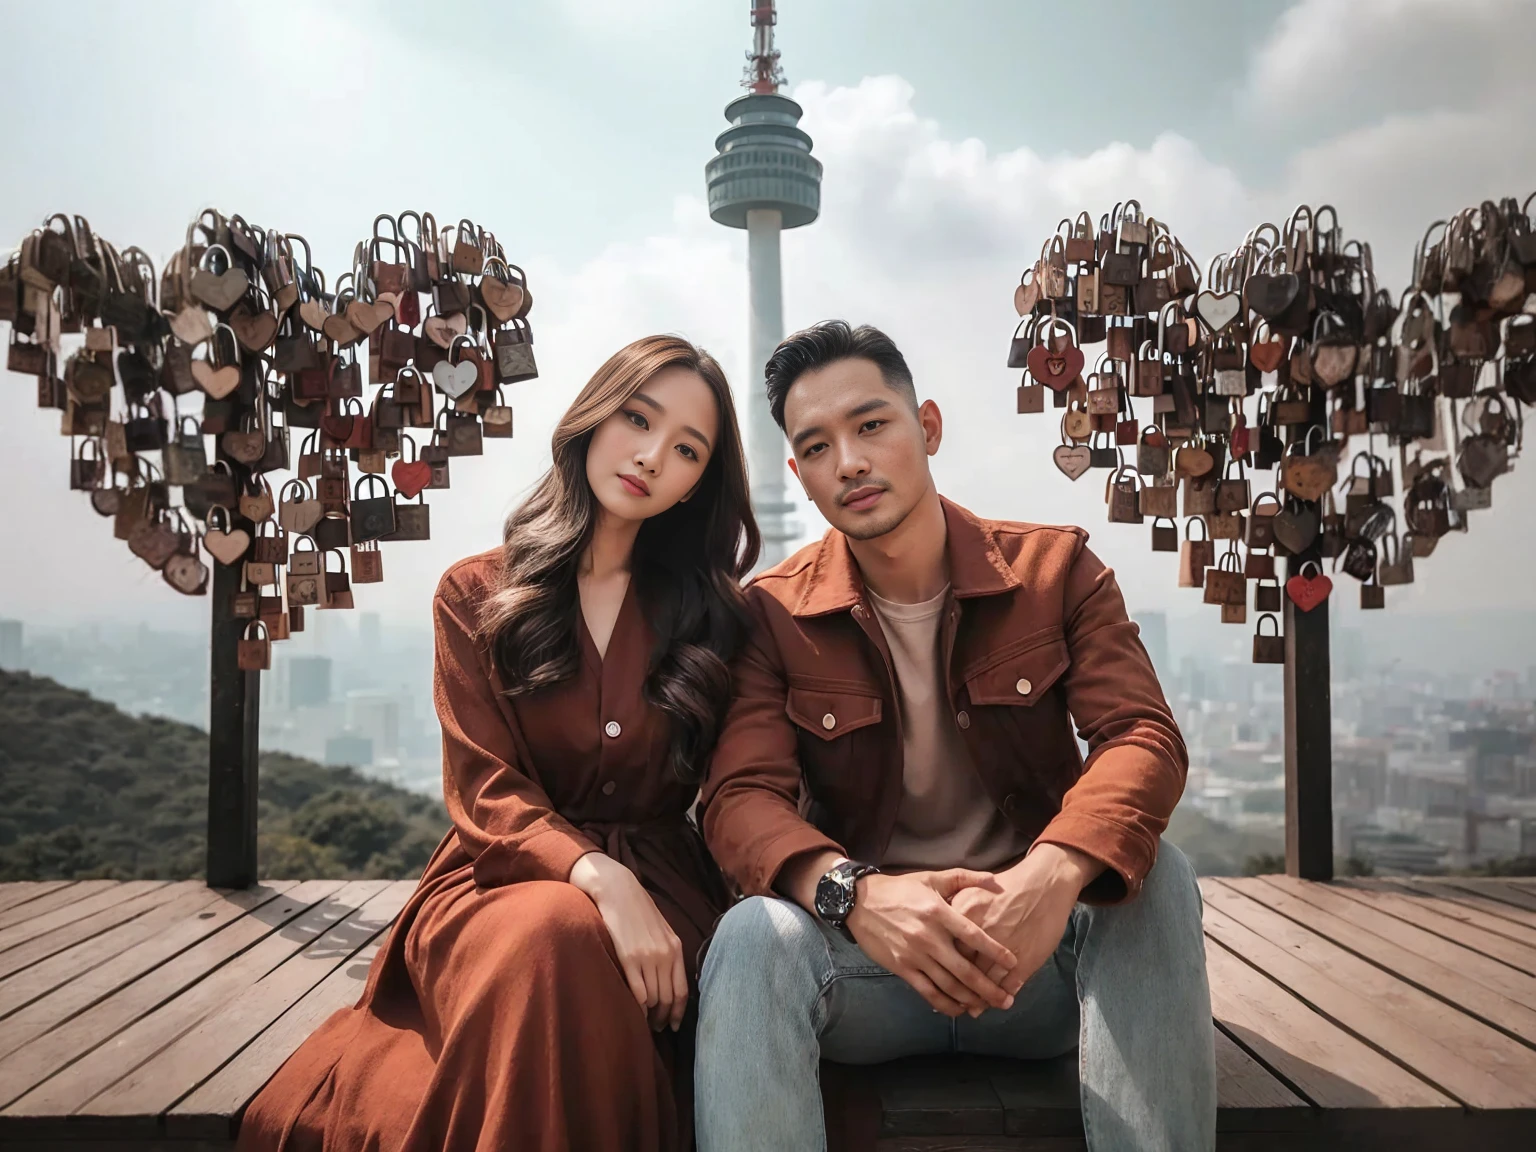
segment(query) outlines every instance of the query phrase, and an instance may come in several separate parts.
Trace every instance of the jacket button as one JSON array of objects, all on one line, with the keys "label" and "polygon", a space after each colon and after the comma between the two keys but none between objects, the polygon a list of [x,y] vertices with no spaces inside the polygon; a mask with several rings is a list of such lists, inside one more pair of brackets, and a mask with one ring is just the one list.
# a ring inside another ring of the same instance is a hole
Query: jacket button
[{"label": "jacket button", "polygon": [[605,726],[604,730],[607,736],[611,738],[616,738],[620,736],[622,730],[620,724],[615,721],[609,721]]},{"label": "jacket button", "polygon": [[961,710],[957,715],[956,719],[958,724],[961,729],[968,729],[970,726],[970,718],[967,711]]},{"label": "jacket button", "polygon": [[1011,792],[1005,796],[1002,807],[1003,814],[1011,819],[1016,814],[1020,803],[1018,792]]},{"label": "jacket button", "polygon": [[605,796],[612,796],[616,790],[616,782],[611,780],[603,784],[601,791]]},{"label": "jacket button", "polygon": [[1026,678],[1020,678],[1016,683],[1016,690],[1021,695],[1029,695],[1032,690],[1032,683]]},{"label": "jacket button", "polygon": [[829,712],[823,716],[821,722],[824,729],[829,730],[834,729],[837,720],[833,714]]}]

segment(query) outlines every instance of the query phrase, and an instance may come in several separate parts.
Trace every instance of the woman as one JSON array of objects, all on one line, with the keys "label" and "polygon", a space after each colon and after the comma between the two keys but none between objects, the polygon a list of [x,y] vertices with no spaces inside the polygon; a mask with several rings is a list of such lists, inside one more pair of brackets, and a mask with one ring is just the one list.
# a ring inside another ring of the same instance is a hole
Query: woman
[{"label": "woman", "polygon": [[563,417],[553,436],[553,467],[507,522],[503,547],[449,568],[436,594],[436,704],[444,736],[444,792],[452,826],[379,954],[359,1004],[332,1016],[286,1063],[246,1111],[239,1148],[438,1150],[669,1149],[691,1145],[691,1050],[696,954],[727,898],[689,813],[731,691],[726,663],[746,631],[739,582],[759,553],[740,438],[727,381],[714,359],[680,338],[655,336],[629,344],[599,369]]}]

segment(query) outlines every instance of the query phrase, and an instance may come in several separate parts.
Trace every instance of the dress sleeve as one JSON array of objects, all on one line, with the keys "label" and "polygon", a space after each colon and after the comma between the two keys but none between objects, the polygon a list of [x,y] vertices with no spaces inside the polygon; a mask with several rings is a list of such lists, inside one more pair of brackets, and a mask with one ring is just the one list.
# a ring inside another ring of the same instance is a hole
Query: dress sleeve
[{"label": "dress sleeve", "polygon": [[434,697],[443,737],[444,800],[459,842],[472,861],[477,885],[489,887],[529,880],[566,881],[577,859],[599,848],[556,812],[548,796],[520,759],[516,736],[498,699],[488,651],[476,640],[471,601],[456,593],[452,569],[440,586],[434,601],[435,641]]},{"label": "dress sleeve", "polygon": [[1113,572],[1085,547],[1080,547],[1067,579],[1063,617],[1071,661],[1065,679],[1066,705],[1090,751],[1080,778],[1064,795],[1061,809],[1035,841],[1071,847],[1107,865],[1106,871],[1085,889],[1083,899],[1093,903],[1113,903],[1135,897],[1155,861],[1160,836],[1182,792],[1187,774],[1187,750],[1135,625],[1129,619]]}]

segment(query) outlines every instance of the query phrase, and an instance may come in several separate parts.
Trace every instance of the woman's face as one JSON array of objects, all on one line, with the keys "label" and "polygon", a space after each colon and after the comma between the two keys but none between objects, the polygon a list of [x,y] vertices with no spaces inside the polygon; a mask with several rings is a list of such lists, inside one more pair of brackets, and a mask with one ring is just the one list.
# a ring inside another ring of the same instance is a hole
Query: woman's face
[{"label": "woman's face", "polygon": [[696,371],[674,365],[659,371],[593,432],[586,458],[586,476],[595,496],[609,514],[625,520],[642,520],[661,514],[692,493],[702,477],[717,442],[719,411],[712,389]]}]

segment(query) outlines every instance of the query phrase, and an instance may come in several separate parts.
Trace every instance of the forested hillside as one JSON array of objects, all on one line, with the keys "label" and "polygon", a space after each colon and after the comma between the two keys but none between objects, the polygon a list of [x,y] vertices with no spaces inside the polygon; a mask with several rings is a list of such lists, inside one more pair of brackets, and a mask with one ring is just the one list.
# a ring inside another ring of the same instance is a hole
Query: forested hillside
[{"label": "forested hillside", "polygon": [[[194,878],[203,875],[207,802],[207,734],[202,730],[165,719],[133,716],[49,679],[0,670],[0,880],[67,878]],[[410,878],[418,875],[448,825],[440,802],[370,779],[350,768],[331,768],[276,752],[263,755],[260,768],[259,865],[262,877],[349,877]]]}]

